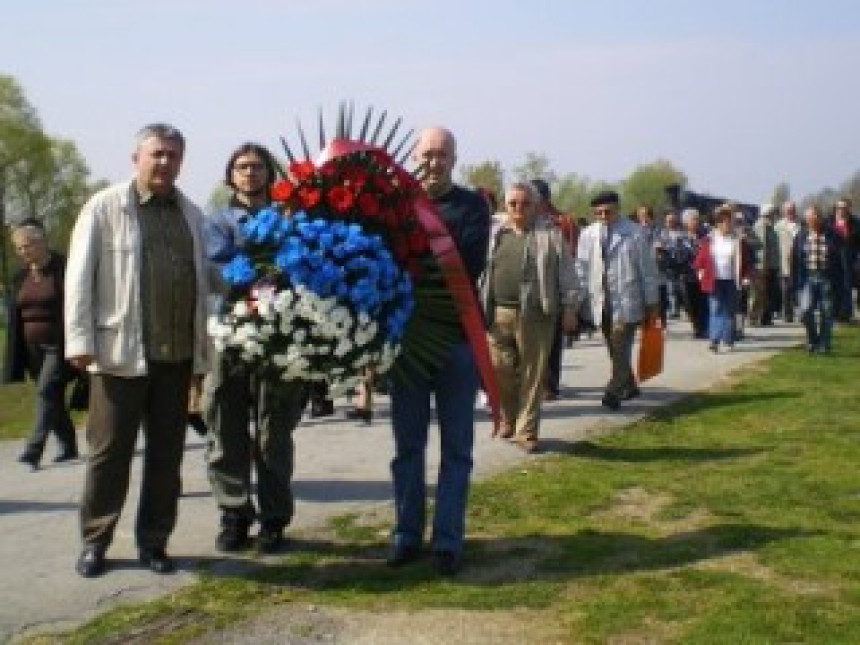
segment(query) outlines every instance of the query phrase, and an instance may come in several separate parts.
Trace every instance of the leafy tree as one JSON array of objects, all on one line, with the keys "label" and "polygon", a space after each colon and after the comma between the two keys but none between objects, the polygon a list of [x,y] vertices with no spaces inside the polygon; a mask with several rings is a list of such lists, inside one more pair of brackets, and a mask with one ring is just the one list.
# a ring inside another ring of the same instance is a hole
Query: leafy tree
[{"label": "leafy tree", "polygon": [[791,194],[790,185],[786,182],[782,180],[774,189],[771,199],[771,203],[779,209],[783,204],[791,199]]},{"label": "leafy tree", "polygon": [[43,220],[53,245],[65,250],[71,228],[79,210],[90,194],[103,184],[88,184],[89,171],[85,162],[72,141],[49,137],[43,131],[34,107],[28,102],[21,88],[12,77],[0,75],[0,236],[0,281],[8,290],[10,249],[7,224],[28,217]]},{"label": "leafy tree", "polygon": [[504,189],[504,171],[500,162],[495,160],[487,160],[473,165],[466,165],[460,168],[461,177],[463,182],[474,189],[481,188],[491,191],[500,203]]},{"label": "leafy tree", "polygon": [[556,181],[556,173],[551,169],[551,165],[547,156],[543,154],[534,152],[528,152],[523,162],[512,169],[513,176],[519,181],[526,181],[539,178],[545,180],[551,184]]},{"label": "leafy tree", "polygon": [[856,214],[860,208],[860,171],[857,171],[846,180],[840,187],[841,196],[851,199],[854,213]]},{"label": "leafy tree", "polygon": [[213,213],[224,209],[228,205],[230,197],[230,189],[222,182],[220,182],[215,185],[210,193],[206,206],[206,213]]},{"label": "leafy tree", "polygon": [[658,211],[668,205],[667,196],[665,190],[667,186],[674,184],[686,186],[687,182],[687,177],[669,161],[661,159],[656,161],[638,166],[620,185],[621,208],[623,213],[631,213],[637,206],[646,205]]},{"label": "leafy tree", "polygon": [[593,182],[586,177],[575,173],[571,173],[560,176],[551,187],[554,205],[569,216],[576,218],[589,216],[591,198],[593,190]]}]

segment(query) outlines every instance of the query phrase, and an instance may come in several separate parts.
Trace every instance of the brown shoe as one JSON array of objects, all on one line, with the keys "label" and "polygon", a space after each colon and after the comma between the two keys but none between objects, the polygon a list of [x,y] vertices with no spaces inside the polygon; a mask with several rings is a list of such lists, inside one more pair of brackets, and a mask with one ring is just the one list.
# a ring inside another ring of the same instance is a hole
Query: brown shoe
[{"label": "brown shoe", "polygon": [[515,442],[522,450],[528,454],[532,454],[538,451],[538,441],[536,438],[526,437],[516,437]]}]

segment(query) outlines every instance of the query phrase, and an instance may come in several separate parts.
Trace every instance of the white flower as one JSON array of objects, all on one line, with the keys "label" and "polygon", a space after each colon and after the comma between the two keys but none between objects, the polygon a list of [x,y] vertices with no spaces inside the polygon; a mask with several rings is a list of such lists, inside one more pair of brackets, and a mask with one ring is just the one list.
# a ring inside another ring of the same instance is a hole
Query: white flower
[{"label": "white flower", "polygon": [[275,329],[273,325],[269,324],[263,324],[259,330],[259,335],[263,340],[267,340],[271,338],[275,333]]},{"label": "white flower", "polygon": [[347,338],[341,338],[335,348],[333,353],[336,357],[340,358],[346,355],[353,347],[353,343]]},{"label": "white flower", "polygon": [[248,316],[250,312],[249,308],[246,302],[241,299],[234,304],[233,309],[233,314],[238,317],[242,318]]},{"label": "white flower", "polygon": [[287,288],[277,293],[275,300],[275,309],[283,316],[292,309],[295,298],[293,292]]}]

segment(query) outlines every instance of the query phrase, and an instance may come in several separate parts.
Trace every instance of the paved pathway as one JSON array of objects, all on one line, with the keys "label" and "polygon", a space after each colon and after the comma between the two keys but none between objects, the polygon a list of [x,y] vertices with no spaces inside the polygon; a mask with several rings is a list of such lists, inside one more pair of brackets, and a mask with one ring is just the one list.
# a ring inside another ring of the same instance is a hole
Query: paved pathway
[{"label": "paved pathway", "polygon": [[[79,550],[77,506],[82,488],[83,464],[47,465],[32,474],[15,462],[21,443],[0,441],[0,643],[20,635],[77,624],[117,604],[161,595],[194,581],[194,569],[199,563],[220,562],[219,567],[242,566],[243,560],[226,560],[213,549],[219,516],[205,476],[203,442],[190,432],[183,470],[183,489],[178,527],[171,540],[169,552],[180,560],[180,572],[171,576],[157,576],[137,567],[132,533],[139,481],[139,458],[125,512],[108,555],[112,567],[105,576],[92,580],[81,579],[72,569]],[[750,330],[749,337],[730,354],[711,355],[703,341],[691,341],[685,323],[671,323],[664,374],[645,384],[643,397],[610,414],[600,406],[601,387],[608,374],[608,362],[597,336],[565,352],[563,380],[566,397],[545,407],[541,433],[548,446],[581,438],[632,422],[654,408],[698,389],[707,388],[733,370],[801,340],[801,330],[794,325]],[[388,510],[391,493],[388,465],[392,451],[387,402],[379,400],[373,425],[367,426],[341,420],[346,403],[339,405],[337,421],[304,421],[296,431],[297,466],[295,476],[297,511],[293,525],[304,530],[323,525],[331,517],[381,504]],[[475,454],[475,473],[478,478],[532,458],[505,441],[490,439],[490,422],[480,413]],[[439,452],[434,449],[430,455],[428,472],[434,477]],[[431,447],[438,444],[437,436],[431,432]],[[52,457],[53,444],[45,455]]]}]

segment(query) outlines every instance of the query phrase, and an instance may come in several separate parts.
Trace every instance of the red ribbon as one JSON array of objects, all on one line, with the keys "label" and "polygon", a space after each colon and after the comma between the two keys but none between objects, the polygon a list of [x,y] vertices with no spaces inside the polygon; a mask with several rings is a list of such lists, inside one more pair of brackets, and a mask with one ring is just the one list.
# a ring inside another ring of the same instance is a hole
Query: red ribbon
[{"label": "red ribbon", "polygon": [[[491,360],[484,323],[472,284],[456,246],[437,208],[425,195],[421,194],[415,199],[415,209],[418,222],[427,236],[430,248],[442,269],[448,290],[457,306],[461,324],[472,352],[491,410],[493,422],[493,437],[498,433],[500,422],[500,402],[499,392]],[[316,163],[320,166],[330,160],[356,152],[373,151],[384,156],[387,162],[395,166],[394,160],[384,151],[364,143],[341,139],[334,139],[322,151]]]}]

